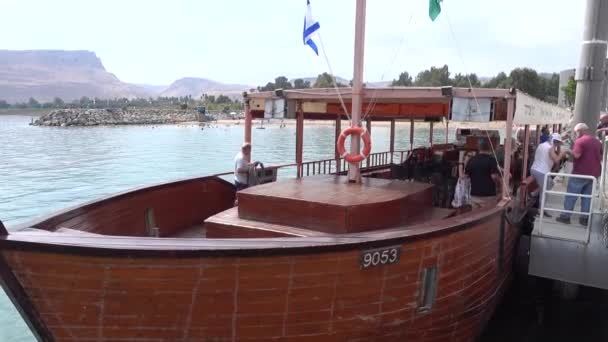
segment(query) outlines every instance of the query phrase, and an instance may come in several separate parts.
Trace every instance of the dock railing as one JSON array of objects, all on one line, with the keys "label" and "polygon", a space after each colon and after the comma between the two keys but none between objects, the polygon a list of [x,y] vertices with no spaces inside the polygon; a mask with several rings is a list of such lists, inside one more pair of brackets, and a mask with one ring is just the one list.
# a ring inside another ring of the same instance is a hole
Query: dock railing
[{"label": "dock railing", "polygon": [[606,188],[606,169],[608,165],[608,137],[603,137],[603,155],[601,172],[599,184],[599,189],[598,194],[600,202],[600,210],[603,214],[604,208],[606,201],[606,195],[607,197],[605,186]]},{"label": "dock railing", "polygon": [[[590,238],[591,218],[594,206],[593,206],[596,195],[596,183],[597,179],[595,177],[586,175],[572,174],[556,173],[550,172],[545,175],[542,187],[542,192],[539,219],[539,226],[538,231],[541,236],[543,235],[543,226],[545,219],[545,211],[549,211],[553,212],[562,213],[576,214],[587,217],[586,232],[586,238],[585,243],[588,243]],[[566,177],[568,181],[572,178],[592,181],[592,193],[588,195],[584,194],[572,193],[567,191],[562,191],[548,190],[547,187],[548,181],[551,176],[561,176]],[[589,198],[589,212],[578,211],[574,210],[567,210],[562,208],[548,207],[548,203],[546,199],[547,195],[561,195],[577,197],[581,199],[581,203],[583,198]],[[571,229],[577,229],[579,228],[573,227]]]}]

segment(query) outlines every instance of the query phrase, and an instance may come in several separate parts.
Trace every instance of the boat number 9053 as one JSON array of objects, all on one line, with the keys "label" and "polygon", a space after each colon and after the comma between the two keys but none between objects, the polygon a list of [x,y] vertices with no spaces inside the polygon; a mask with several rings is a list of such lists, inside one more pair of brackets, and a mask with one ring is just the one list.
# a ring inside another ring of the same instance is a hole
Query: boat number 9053
[{"label": "boat number 9053", "polygon": [[360,260],[361,268],[364,269],[376,266],[389,264],[394,263],[398,261],[400,257],[400,246],[393,246],[381,248],[362,251]]}]

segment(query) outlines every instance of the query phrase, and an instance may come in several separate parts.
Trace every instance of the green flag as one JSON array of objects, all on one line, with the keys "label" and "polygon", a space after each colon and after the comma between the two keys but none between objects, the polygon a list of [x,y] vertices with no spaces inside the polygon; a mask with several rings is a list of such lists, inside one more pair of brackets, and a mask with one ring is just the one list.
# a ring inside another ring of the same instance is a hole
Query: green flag
[{"label": "green flag", "polygon": [[441,12],[441,8],[440,4],[441,0],[429,0],[429,17],[430,17],[433,22]]}]

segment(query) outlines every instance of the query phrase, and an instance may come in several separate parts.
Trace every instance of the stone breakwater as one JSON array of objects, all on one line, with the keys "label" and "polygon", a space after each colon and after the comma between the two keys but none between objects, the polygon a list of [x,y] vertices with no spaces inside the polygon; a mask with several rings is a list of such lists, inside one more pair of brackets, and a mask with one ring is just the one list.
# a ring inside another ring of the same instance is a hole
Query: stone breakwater
[{"label": "stone breakwater", "polygon": [[31,123],[31,125],[38,126],[58,126],[62,127],[73,126],[121,125],[167,124],[194,121],[198,121],[198,115],[197,111],[177,110],[153,109],[62,109],[58,110],[54,110]]}]

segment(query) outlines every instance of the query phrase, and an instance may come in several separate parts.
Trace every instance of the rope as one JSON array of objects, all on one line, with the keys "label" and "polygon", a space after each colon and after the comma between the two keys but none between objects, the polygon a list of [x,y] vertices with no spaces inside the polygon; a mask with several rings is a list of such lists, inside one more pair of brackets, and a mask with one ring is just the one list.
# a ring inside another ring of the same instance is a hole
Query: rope
[{"label": "rope", "polygon": [[320,32],[318,32],[319,39],[320,43],[323,53],[323,55],[327,64],[331,76],[332,82],[332,83],[336,91],[343,109],[349,121],[351,120],[351,117],[346,107],[343,99],[336,82],[336,78],[335,77],[328,57],[323,42],[322,37]]},{"label": "rope", "polygon": [[[459,43],[457,39],[447,12],[447,10],[445,14],[447,20],[450,31],[456,45],[457,52],[462,63],[469,86],[477,107],[478,112],[481,113],[481,109],[471,81],[468,73],[468,69],[464,60],[461,48]],[[487,130],[484,130],[488,139],[494,158],[498,160],[496,152],[494,146]],[[504,189],[508,189],[508,185],[504,176],[504,172],[502,168],[498,167],[499,172],[501,176],[502,184]],[[512,145],[511,139],[513,138],[508,136],[507,142]],[[509,192],[506,197],[511,201],[511,196]],[[510,157],[505,155],[505,158]]]}]

